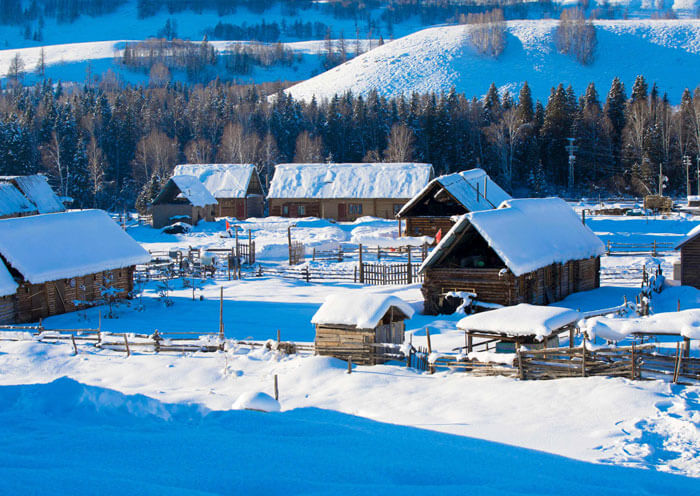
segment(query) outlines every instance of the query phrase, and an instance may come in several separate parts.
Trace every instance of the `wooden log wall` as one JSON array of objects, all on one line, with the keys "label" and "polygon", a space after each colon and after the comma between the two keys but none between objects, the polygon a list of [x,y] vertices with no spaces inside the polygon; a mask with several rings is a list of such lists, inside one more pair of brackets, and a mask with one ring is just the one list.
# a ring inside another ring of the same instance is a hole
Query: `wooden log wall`
[{"label": "wooden log wall", "polygon": [[696,236],[685,243],[681,248],[681,284],[691,286],[700,289],[700,236]]},{"label": "wooden log wall", "polygon": [[375,343],[375,329],[357,329],[351,326],[333,325],[316,325],[315,347],[317,355],[332,356],[346,361],[350,356],[353,363],[373,365],[382,361],[377,359],[374,345]]},{"label": "wooden log wall", "polygon": [[8,295],[0,298],[0,324],[7,324],[14,323],[16,319],[16,295]]},{"label": "wooden log wall", "polygon": [[405,233],[406,236],[429,236],[434,237],[439,230],[442,229],[442,236],[446,235],[449,230],[453,227],[454,223],[449,216],[444,217],[406,217],[405,222],[406,222]]}]

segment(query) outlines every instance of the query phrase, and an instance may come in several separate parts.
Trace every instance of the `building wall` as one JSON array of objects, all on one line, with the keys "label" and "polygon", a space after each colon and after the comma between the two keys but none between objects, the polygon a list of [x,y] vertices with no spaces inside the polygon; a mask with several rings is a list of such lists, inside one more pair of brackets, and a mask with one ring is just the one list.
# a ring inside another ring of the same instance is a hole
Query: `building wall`
[{"label": "building wall", "polygon": [[251,217],[262,217],[264,212],[264,196],[257,195],[251,195],[245,198],[217,198],[218,204],[216,211],[216,217],[234,217],[241,220]]},{"label": "building wall", "polygon": [[16,322],[16,295],[9,295],[0,297],[0,324],[10,324]]},{"label": "building wall", "polygon": [[[274,199],[269,199],[270,216],[299,217],[311,216],[334,219],[341,221],[352,221],[363,216],[372,216],[391,219],[409,199],[325,199],[318,200],[312,199]],[[303,207],[303,213],[301,211],[299,207]]]},{"label": "building wall", "polygon": [[33,322],[49,316],[77,310],[102,303],[103,297],[103,288],[111,288],[119,291],[115,296],[118,300],[126,298],[133,289],[133,275],[135,267],[131,266],[124,268],[101,272],[84,276],[47,282],[41,284],[21,283],[17,292],[17,322]]},{"label": "building wall", "polygon": [[434,237],[439,230],[442,229],[442,234],[444,237],[454,224],[450,217],[406,217],[404,235],[409,236],[429,236]]},{"label": "building wall", "polygon": [[700,289],[700,237],[696,237],[689,240],[681,247],[681,258],[680,262],[681,266],[681,284],[694,287]]},{"label": "building wall", "polygon": [[178,216],[186,216],[182,221],[195,225],[199,220],[212,221],[215,219],[215,215],[216,205],[210,205],[203,207],[195,207],[190,204],[171,203],[169,204],[159,204],[151,206],[152,218],[152,226],[155,228],[161,228],[172,224],[171,218]]}]

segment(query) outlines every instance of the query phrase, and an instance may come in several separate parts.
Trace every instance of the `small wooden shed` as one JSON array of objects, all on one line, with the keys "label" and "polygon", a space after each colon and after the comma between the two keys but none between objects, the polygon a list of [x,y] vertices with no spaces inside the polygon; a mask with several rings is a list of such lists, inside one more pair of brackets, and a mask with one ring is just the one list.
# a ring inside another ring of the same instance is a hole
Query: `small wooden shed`
[{"label": "small wooden shed", "polygon": [[464,215],[430,253],[419,270],[424,276],[422,290],[425,300],[425,312],[431,314],[452,313],[460,303],[447,295],[451,292],[474,292],[478,301],[506,305],[514,305],[519,303],[548,304],[562,299],[571,293],[599,288],[600,257],[605,251],[603,242],[581,221],[572,208],[559,198],[540,199],[517,199],[506,201],[497,209],[474,212]]},{"label": "small wooden shed", "polygon": [[191,175],[197,177],[217,201],[216,216],[221,217],[234,217],[238,219],[245,219],[251,217],[262,217],[264,213],[264,194],[262,184],[257,169],[254,164],[183,164],[175,166],[174,175]]},{"label": "small wooden shed", "polygon": [[194,176],[188,175],[175,175],[168,180],[151,204],[152,224],[153,228],[161,228],[177,222],[185,222],[195,226],[200,220],[209,221],[214,221],[217,204],[217,201],[198,179]]},{"label": "small wooden shed", "polygon": [[15,322],[32,322],[48,316],[76,310],[110,299],[120,299],[128,297],[133,288],[133,274],[135,265],[150,262],[150,254],[128,235],[106,212],[98,210],[84,210],[0,220],[0,263],[5,265],[17,287],[15,295]]},{"label": "small wooden shed", "polygon": [[[411,318],[414,312],[411,306],[401,299],[395,296],[380,294],[330,294],[310,321],[316,326],[315,344],[316,354],[332,356],[345,360],[352,356],[352,363],[375,364],[384,362],[383,354],[404,342],[405,320]],[[381,345],[394,345],[389,347]]]},{"label": "small wooden shed", "polygon": [[674,273],[674,279],[680,279],[681,285],[694,287],[700,289],[700,225],[691,230],[683,241],[676,246],[676,249],[680,251],[680,272],[679,277]]},{"label": "small wooden shed", "polygon": [[512,198],[504,190],[489,177],[484,170],[477,168],[469,170],[441,176],[434,179],[405,205],[397,214],[397,218],[405,220],[405,229],[402,234],[409,236],[434,236],[441,229],[444,236],[453,226],[455,217],[471,212],[497,208],[502,202]]}]

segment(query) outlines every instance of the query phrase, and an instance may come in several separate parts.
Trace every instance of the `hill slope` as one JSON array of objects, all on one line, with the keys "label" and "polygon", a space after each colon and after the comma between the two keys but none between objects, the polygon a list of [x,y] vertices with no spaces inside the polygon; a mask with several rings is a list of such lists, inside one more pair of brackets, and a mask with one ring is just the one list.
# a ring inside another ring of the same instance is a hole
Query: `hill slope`
[{"label": "hill slope", "polygon": [[512,21],[507,23],[505,51],[496,59],[484,57],[477,53],[468,38],[469,26],[445,26],[426,29],[386,44],[315,77],[293,86],[287,90],[294,98],[309,100],[313,95],[320,99],[351,90],[356,94],[365,94],[374,89],[387,96],[432,91],[448,91],[452,86],[470,96],[483,95],[492,81],[502,89],[516,91],[527,80],[535,97],[546,100],[552,86],[560,82],[573,85],[578,95],[592,80],[602,96],[606,93],[613,78],[618,75],[629,89],[637,74],[642,74],[651,82],[656,82],[675,104],[679,102],[684,88],[700,85],[700,20],[670,21],[596,21],[598,45],[595,61],[590,66],[583,66],[569,56],[558,53],[553,40],[557,21],[541,21]]}]

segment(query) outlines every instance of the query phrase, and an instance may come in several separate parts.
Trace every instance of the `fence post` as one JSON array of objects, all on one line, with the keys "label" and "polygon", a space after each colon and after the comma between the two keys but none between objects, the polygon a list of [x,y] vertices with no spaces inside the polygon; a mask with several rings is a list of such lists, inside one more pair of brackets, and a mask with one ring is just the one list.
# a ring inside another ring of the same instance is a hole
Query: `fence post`
[{"label": "fence post", "polygon": [[78,356],[78,350],[75,339],[75,335],[73,334],[71,334],[71,339],[74,351],[74,355]]},{"label": "fence post", "polygon": [[518,371],[520,381],[525,379],[524,370],[522,364],[522,358],[520,348],[520,344],[517,340],[516,343],[516,352],[518,364]]},{"label": "fence post", "polygon": [[677,349],[674,367],[673,382],[674,384],[677,383],[680,370],[681,355],[680,350],[680,342],[677,342]]},{"label": "fence post", "polygon": [[279,400],[278,381],[278,377],[276,373],[274,376],[274,396],[275,400]]},{"label": "fence post", "polygon": [[308,266],[304,268],[305,274],[305,279],[308,284],[310,281],[310,272]]},{"label": "fence post", "polygon": [[288,226],[287,233],[288,240],[289,258],[289,264],[291,267],[292,263],[292,250],[291,231],[291,226]]},{"label": "fence post", "polygon": [[126,332],[123,335],[127,357],[131,356],[130,355],[130,350],[128,341]]},{"label": "fence post", "polygon": [[632,380],[636,379],[636,358],[635,347],[635,343],[632,343],[631,352],[631,378]]},{"label": "fence post", "polygon": [[408,266],[407,277],[407,282],[408,284],[412,284],[412,267],[411,252],[411,248],[409,245],[408,250],[408,263],[407,268]]},{"label": "fence post", "polygon": [[432,363],[430,363],[430,355],[432,354],[432,350],[430,332],[428,327],[426,327],[426,331],[427,345],[428,355],[427,360],[429,364],[429,373],[432,374],[435,372],[434,367]]},{"label": "fence post", "polygon": [[656,240],[653,240],[652,247],[652,256],[656,256],[657,254],[657,249]]},{"label": "fence post", "polygon": [[348,356],[347,363],[347,373],[350,374],[352,373],[352,357],[350,356]]},{"label": "fence post", "polygon": [[312,261],[315,261],[316,248],[314,247],[313,246],[312,253]]},{"label": "fence post", "polygon": [[611,253],[611,242],[609,239],[607,242],[606,256],[607,255],[609,256]]},{"label": "fence post", "polygon": [[250,228],[248,231],[248,264],[250,265],[255,262],[254,261],[255,257],[254,254],[254,250],[252,240],[252,233]]},{"label": "fence post", "polygon": [[359,270],[359,282],[364,285],[364,274],[363,255],[362,253],[363,249],[362,244],[359,244],[359,266],[358,264]]},{"label": "fence post", "polygon": [[586,377],[586,338],[584,333],[582,336],[583,337],[582,342],[582,358],[581,371],[582,377]]}]

